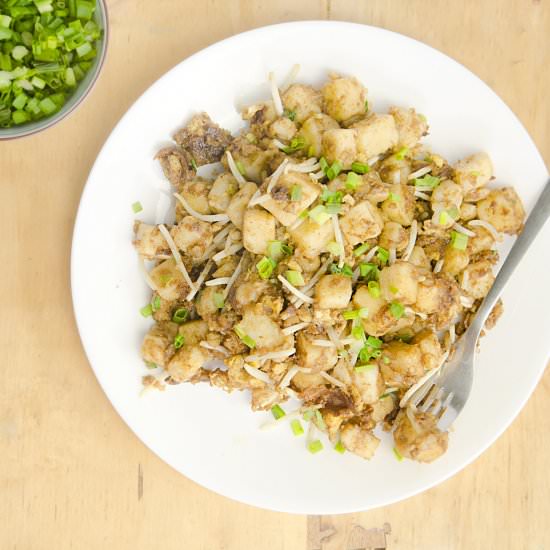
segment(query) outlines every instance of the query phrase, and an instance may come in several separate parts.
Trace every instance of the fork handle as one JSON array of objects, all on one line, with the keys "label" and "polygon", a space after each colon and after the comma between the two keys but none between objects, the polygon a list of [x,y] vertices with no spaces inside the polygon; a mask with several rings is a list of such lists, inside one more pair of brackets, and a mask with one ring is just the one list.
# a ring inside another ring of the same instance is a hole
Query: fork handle
[{"label": "fork handle", "polygon": [[493,285],[481,305],[472,324],[472,330],[479,334],[487,318],[497,301],[510,277],[535,238],[542,228],[550,215],[550,179],[546,184],[527,220],[523,230],[518,237],[514,245],[510,251],[496,277]]}]

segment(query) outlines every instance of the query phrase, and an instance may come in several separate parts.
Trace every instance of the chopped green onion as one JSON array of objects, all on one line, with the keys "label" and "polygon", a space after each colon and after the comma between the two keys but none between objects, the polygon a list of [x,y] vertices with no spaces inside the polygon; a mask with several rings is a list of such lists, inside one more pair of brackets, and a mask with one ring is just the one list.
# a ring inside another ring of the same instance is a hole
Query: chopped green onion
[{"label": "chopped green onion", "polygon": [[9,28],[11,23],[12,19],[10,16],[6,15],[0,15],[0,27],[7,28]]},{"label": "chopped green onion", "polygon": [[367,285],[368,289],[369,292],[372,297],[376,298],[380,297],[380,292],[381,294],[379,282],[375,281],[368,281]]},{"label": "chopped green onion", "polygon": [[442,210],[439,215],[439,224],[442,225],[446,225],[450,220],[451,219],[449,215],[446,210]]},{"label": "chopped green onion", "polygon": [[271,409],[272,414],[275,419],[278,420],[284,417],[286,414],[285,412],[280,405],[276,404]]},{"label": "chopped green onion", "polygon": [[359,256],[365,253],[370,248],[370,244],[366,243],[364,243],[355,248],[353,252],[354,256]]},{"label": "chopped green onion", "polygon": [[290,145],[283,148],[282,149],[283,153],[289,154],[293,153],[301,149],[305,146],[305,140],[301,135],[291,139]]},{"label": "chopped green onion", "polygon": [[140,202],[138,201],[132,204],[132,208],[133,212],[137,214],[143,210],[143,208]]},{"label": "chopped green onion", "polygon": [[161,306],[161,301],[160,296],[156,295],[153,299],[151,303],[153,313],[159,310]]},{"label": "chopped green onion", "polygon": [[245,136],[248,142],[253,144],[257,143],[257,139],[255,135],[252,133],[247,133],[246,136]]},{"label": "chopped green onion", "polygon": [[188,316],[188,310],[184,308],[179,308],[173,313],[172,320],[174,322],[180,324],[185,322]]},{"label": "chopped green onion", "polygon": [[398,288],[392,285],[391,286],[390,284],[389,289],[392,294],[397,294],[399,292]]},{"label": "chopped green onion", "polygon": [[319,163],[322,170],[326,173],[326,169],[327,170],[329,165],[327,161],[324,156],[319,159]]},{"label": "chopped green onion", "polygon": [[383,357],[382,355],[382,359],[383,363],[387,365],[390,364],[391,361],[389,357],[384,355]]},{"label": "chopped green onion", "polygon": [[12,119],[15,124],[21,124],[28,121],[30,117],[30,116],[27,112],[20,110],[12,112]]},{"label": "chopped green onion", "polygon": [[331,203],[327,203],[326,208],[327,213],[330,214],[337,214],[341,212],[342,206],[341,204]]},{"label": "chopped green onion", "polygon": [[307,210],[303,210],[298,216],[298,218],[303,219],[304,219],[308,216],[308,212]]},{"label": "chopped green onion", "polygon": [[343,264],[345,265],[341,268],[336,264],[331,264],[330,269],[331,273],[334,274],[341,274],[346,276],[351,277],[353,276],[353,272],[352,267],[347,264]]},{"label": "chopped green onion", "polygon": [[368,100],[365,100],[364,109],[365,107],[365,111],[366,113],[369,109],[369,104]]},{"label": "chopped green onion", "polygon": [[243,163],[240,161],[236,161],[235,164],[240,174],[244,176],[245,174],[245,169]]},{"label": "chopped green onion", "polygon": [[298,419],[293,419],[290,424],[294,436],[299,436],[304,434],[304,430],[302,426],[302,425]]},{"label": "chopped green onion", "polygon": [[279,261],[286,255],[291,255],[293,251],[291,247],[282,241],[268,241],[267,252],[267,256],[275,261]]},{"label": "chopped green onion", "polygon": [[338,161],[334,161],[333,163],[325,172],[329,180],[333,180],[334,179],[338,176],[342,169],[342,164]]},{"label": "chopped green onion", "polygon": [[288,118],[292,121],[294,121],[296,117],[296,112],[292,110],[284,109],[283,116],[287,117]]},{"label": "chopped green onion", "polygon": [[277,264],[272,258],[264,256],[256,265],[257,270],[259,275],[262,279],[268,279],[272,276],[273,271]]},{"label": "chopped green onion", "polygon": [[343,445],[341,441],[338,441],[334,447],[334,450],[339,453],[342,454],[344,454],[346,450],[345,446]]},{"label": "chopped green onion", "polygon": [[377,251],[376,255],[379,260],[381,265],[385,265],[389,260],[389,251],[383,247],[379,247]]},{"label": "chopped green onion", "polygon": [[302,286],[306,283],[305,282],[301,273],[297,271],[291,270],[287,270],[285,273],[285,277],[289,282],[291,284],[294,286]]},{"label": "chopped green onion", "polygon": [[154,369],[158,368],[158,365],[156,363],[148,361],[146,361],[145,364],[148,369]]},{"label": "chopped green onion", "polygon": [[390,312],[395,319],[399,319],[403,316],[405,307],[400,303],[398,302],[392,302],[390,305]]},{"label": "chopped green onion", "polygon": [[174,340],[173,344],[175,349],[179,349],[183,346],[185,341],[184,336],[183,334],[178,334],[174,339]]},{"label": "chopped green onion", "polygon": [[[198,169],[198,167],[196,162],[194,158],[193,159],[192,157],[190,162],[192,167],[196,172]],[[236,163],[238,168],[238,164],[240,163]],[[242,167],[242,164],[241,165]]]},{"label": "chopped green onion", "polygon": [[242,328],[238,325],[234,326],[234,331],[243,343],[248,347],[252,349],[256,346],[256,344],[254,340],[244,332]]},{"label": "chopped green onion", "polygon": [[401,196],[398,194],[391,192],[389,194],[389,199],[394,202],[400,202],[401,200]]},{"label": "chopped green onion", "polygon": [[18,45],[13,48],[11,53],[13,58],[17,61],[19,61],[23,59],[29,52],[29,51],[25,46],[21,45]]},{"label": "chopped green onion", "polygon": [[410,150],[406,147],[402,147],[402,148],[398,150],[395,154],[395,159],[398,160],[403,160],[408,153],[409,151]]},{"label": "chopped green onion", "polygon": [[452,219],[453,217],[453,220],[457,220],[459,217],[460,213],[458,209],[454,204],[452,207],[447,210],[447,212]]},{"label": "chopped green onion", "polygon": [[330,214],[328,214],[324,205],[318,205],[308,213],[309,217],[313,219],[318,225],[322,225],[330,219]]},{"label": "chopped green onion", "polygon": [[374,364],[364,364],[366,365],[361,365],[355,366],[355,370],[356,372],[361,373],[369,371],[374,369],[378,365]]},{"label": "chopped green onion", "polygon": [[462,233],[455,231],[451,231],[451,241],[452,247],[458,250],[466,250],[468,243],[468,236]]},{"label": "chopped green onion", "polygon": [[358,174],[365,174],[369,172],[370,171],[370,167],[368,164],[359,162],[353,162],[351,166],[352,171]]},{"label": "chopped green onion", "polygon": [[348,310],[350,311],[346,311],[342,312],[342,316],[343,316],[345,320],[352,320],[358,318],[359,318],[359,310]]},{"label": "chopped green onion", "polygon": [[311,421],[314,416],[314,411],[310,409],[305,411],[304,412],[302,416],[305,421]]},{"label": "chopped green onion", "polygon": [[147,305],[141,308],[140,311],[141,315],[144,317],[148,317],[152,315],[153,311],[152,306],[151,304],[147,304]]},{"label": "chopped green onion", "polygon": [[221,309],[224,307],[225,303],[223,295],[223,293],[219,292],[217,292],[213,294],[213,300],[214,304],[217,309]]},{"label": "chopped green onion", "polygon": [[359,267],[360,267],[360,273],[361,277],[365,277],[368,280],[376,280],[378,277],[378,273],[379,271],[375,263],[361,263]]},{"label": "chopped green onion", "polygon": [[357,339],[358,340],[365,340],[365,333],[363,328],[362,325],[358,325],[353,327],[351,333],[353,338]]},{"label": "chopped green onion", "polygon": [[52,114],[52,113],[58,109],[57,105],[48,97],[47,97],[40,101],[39,105],[42,112],[46,115]]},{"label": "chopped green onion", "polygon": [[323,186],[323,190],[320,199],[325,202],[332,204],[341,204],[343,197],[343,193],[340,191],[330,191],[327,186]]},{"label": "chopped green onion", "polygon": [[321,441],[317,439],[318,440],[311,441],[308,445],[307,447],[310,453],[315,454],[319,452],[323,449],[323,445]]},{"label": "chopped green onion", "polygon": [[404,458],[403,457],[399,452],[396,447],[393,447],[393,452],[396,458],[399,462],[403,461]]},{"label": "chopped green onion", "polygon": [[332,255],[337,256],[341,255],[343,253],[342,246],[339,244],[333,241],[332,241],[328,243],[327,247],[328,253],[329,251]]},{"label": "chopped green onion", "polygon": [[12,105],[15,109],[20,110],[24,107],[27,101],[27,97],[24,93],[20,93],[15,99],[12,103]]},{"label": "chopped green onion", "polygon": [[371,336],[370,335],[367,339],[367,345],[373,348],[377,349],[381,348],[382,344],[382,340],[378,338]]},{"label": "chopped green onion", "polygon": [[360,177],[354,172],[348,172],[345,185],[347,189],[351,191],[355,191],[359,185],[360,185],[361,181]]},{"label": "chopped green onion", "polygon": [[440,182],[440,178],[427,174],[422,178],[415,178],[414,181],[415,186],[422,187],[427,187],[433,189],[438,186]]},{"label": "chopped green onion", "polygon": [[301,186],[296,184],[292,186],[291,193],[291,201],[298,201],[301,199],[302,195],[302,190]]},{"label": "chopped green onion", "polygon": [[42,89],[46,86],[46,82],[42,79],[36,76],[34,76],[31,81],[31,83],[35,88]]}]

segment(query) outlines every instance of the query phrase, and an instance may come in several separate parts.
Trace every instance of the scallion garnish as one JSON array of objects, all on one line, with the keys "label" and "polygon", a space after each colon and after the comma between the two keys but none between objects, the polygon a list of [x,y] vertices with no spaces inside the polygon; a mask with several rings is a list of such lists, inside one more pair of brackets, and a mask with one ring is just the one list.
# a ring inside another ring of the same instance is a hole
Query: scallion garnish
[{"label": "scallion garnish", "polygon": [[338,161],[334,161],[332,165],[330,167],[329,166],[325,172],[329,180],[333,180],[334,179],[338,176],[342,169],[342,164]]},{"label": "scallion garnish", "polygon": [[342,312],[342,315],[345,320],[351,320],[355,319],[359,317],[359,310],[350,310]]},{"label": "scallion garnish", "polygon": [[327,161],[324,156],[319,159],[319,163],[321,168],[325,173],[329,166]]},{"label": "scallion garnish", "polygon": [[314,416],[314,411],[310,409],[305,411],[304,412],[302,416],[305,421],[311,421]]},{"label": "scallion garnish", "polygon": [[184,308],[180,308],[176,310],[175,310],[172,317],[172,321],[176,323],[180,324],[184,323],[187,319],[188,315],[188,310]]},{"label": "scallion garnish", "polygon": [[370,248],[370,244],[366,243],[362,243],[364,244],[360,245],[354,249],[353,254],[354,252],[354,256],[359,256],[365,253]]},{"label": "scallion garnish", "polygon": [[302,190],[301,186],[296,184],[292,186],[291,191],[291,201],[298,201],[301,199],[302,195]]},{"label": "scallion garnish", "polygon": [[451,231],[451,241],[452,247],[458,250],[466,250],[468,242],[468,236],[462,233],[455,231]]},{"label": "scallion garnish", "polygon": [[278,420],[284,417],[286,414],[285,412],[280,405],[276,404],[271,409],[272,414],[275,419]]},{"label": "scallion garnish", "polygon": [[175,349],[179,349],[183,346],[185,341],[184,336],[183,334],[177,334],[174,339],[174,340],[173,344]]},{"label": "scallion garnish", "polygon": [[151,370],[154,369],[158,368],[158,365],[156,363],[147,361],[146,360],[145,364],[147,368]]},{"label": "scallion garnish", "polygon": [[377,280],[379,271],[377,266],[373,263],[361,263],[359,267],[360,267],[360,275],[368,280]]},{"label": "scallion garnish", "polygon": [[446,210],[442,210],[439,215],[439,225],[446,225],[450,221],[450,217],[447,211]]},{"label": "scallion garnish", "polygon": [[287,270],[285,273],[285,277],[289,282],[291,284],[294,286],[302,286],[306,283],[305,282],[301,273],[297,271],[293,270]]},{"label": "scallion garnish", "polygon": [[214,304],[217,309],[221,309],[224,307],[225,303],[223,295],[224,294],[220,292],[216,292],[213,296],[213,300]]},{"label": "scallion garnish", "polygon": [[282,115],[288,118],[292,121],[294,121],[296,117],[296,112],[292,110],[286,109],[285,108]]},{"label": "scallion garnish", "polygon": [[283,153],[289,154],[293,153],[301,149],[305,146],[305,141],[303,137],[302,136],[298,136],[296,137],[291,139],[290,145],[283,148],[282,149]]},{"label": "scallion garnish", "polygon": [[325,205],[318,205],[308,212],[309,217],[315,221],[318,225],[322,225],[330,219],[330,215],[327,211]]},{"label": "scallion garnish", "polygon": [[321,441],[317,439],[318,440],[311,441],[308,445],[307,447],[310,453],[315,454],[319,452],[323,449],[323,445]]},{"label": "scallion garnish", "polygon": [[389,194],[389,199],[394,202],[400,202],[401,200],[401,196],[398,194],[391,192]]},{"label": "scallion garnish", "polygon": [[255,341],[249,336],[244,331],[239,325],[234,326],[234,331],[240,339],[247,347],[251,348],[251,349],[255,347],[256,345]]},{"label": "scallion garnish", "polygon": [[304,430],[301,423],[298,419],[293,419],[290,424],[294,436],[299,436],[304,434]]},{"label": "scallion garnish", "polygon": [[409,151],[410,150],[406,147],[402,147],[402,148],[398,150],[395,154],[395,159],[398,160],[403,160],[408,153]]},{"label": "scallion garnish", "polygon": [[148,317],[152,315],[153,309],[151,304],[147,304],[147,305],[141,308],[140,311],[141,315],[144,317]]},{"label": "scallion garnish", "polygon": [[351,333],[353,338],[357,340],[361,340],[365,341],[365,333],[362,325],[361,324],[357,324],[357,325],[353,327]]},{"label": "scallion garnish", "polygon": [[346,450],[345,446],[343,445],[341,441],[338,441],[334,447],[334,450],[339,453],[342,454],[344,454]]},{"label": "scallion garnish", "polygon": [[347,174],[345,186],[347,190],[354,191],[356,190],[359,185],[360,185],[361,181],[360,177],[354,172],[350,172]]},{"label": "scallion garnish", "polygon": [[340,191],[330,191],[327,186],[323,186],[323,190],[320,199],[324,202],[331,204],[341,204],[343,197],[343,193]]},{"label": "scallion garnish", "polygon": [[395,319],[399,319],[403,316],[405,308],[404,307],[401,303],[397,302],[392,302],[390,305],[390,312]]},{"label": "scallion garnish", "polygon": [[132,208],[133,212],[137,214],[143,210],[143,208],[140,202],[139,201],[132,203]]},{"label": "scallion garnish", "polygon": [[383,247],[379,247],[377,251],[376,255],[382,266],[386,264],[389,260],[389,251]]},{"label": "scallion garnish", "polygon": [[379,297],[381,292],[379,283],[377,281],[371,280],[373,281],[368,281],[367,286],[369,292],[374,298],[378,298]]},{"label": "scallion garnish", "polygon": [[194,158],[191,158],[190,162],[193,169],[196,171],[198,170],[198,167],[196,162]]},{"label": "scallion garnish", "polygon": [[351,277],[353,276],[353,272],[352,268],[348,264],[344,264],[344,266],[340,268],[339,265],[335,263],[330,265],[330,270],[332,274],[341,274],[346,276]]},{"label": "scallion garnish", "polygon": [[370,171],[370,167],[368,164],[359,162],[353,162],[351,166],[352,171],[358,174],[365,174],[369,172]]},{"label": "scallion garnish", "polygon": [[398,288],[392,285],[391,286],[390,284],[389,289],[392,294],[397,294],[399,292]]},{"label": "scallion garnish", "polygon": [[153,299],[151,303],[153,313],[159,310],[161,306],[161,300],[159,295],[156,295]]},{"label": "scallion garnish", "polygon": [[403,461],[404,458],[397,449],[396,447],[393,447],[393,452],[396,458],[399,462]]},{"label": "scallion garnish", "polygon": [[433,189],[438,186],[440,182],[440,178],[428,174],[421,178],[415,178],[414,181],[415,186],[421,187],[425,187]]},{"label": "scallion garnish", "polygon": [[285,255],[291,255],[293,251],[292,247],[291,247],[282,241],[269,241],[267,248],[267,256],[277,262],[281,260]]},{"label": "scallion garnish", "polygon": [[365,107],[365,111],[366,113],[369,109],[369,104],[368,100],[365,100],[364,109]]},{"label": "scallion garnish", "polygon": [[259,275],[262,279],[269,279],[271,276],[277,264],[272,258],[264,256],[256,265],[257,270]]},{"label": "scallion garnish", "polygon": [[236,161],[235,164],[237,168],[237,169],[241,175],[245,176],[245,168],[242,162],[240,161]]}]

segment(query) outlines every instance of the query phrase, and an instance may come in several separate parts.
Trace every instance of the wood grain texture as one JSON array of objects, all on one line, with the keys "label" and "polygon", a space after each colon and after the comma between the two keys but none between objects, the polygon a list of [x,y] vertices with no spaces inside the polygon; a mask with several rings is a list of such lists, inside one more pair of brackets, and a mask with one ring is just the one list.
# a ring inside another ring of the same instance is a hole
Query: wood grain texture
[{"label": "wood grain texture", "polygon": [[[0,398],[0,548],[8,550],[63,549],[174,550],[301,550],[307,547],[307,518],[271,513],[238,504],[199,487],[168,467],[141,444],[116,414],[97,383],[82,351],[71,309],[69,271],[71,233],[79,198],[93,160],[118,119],[149,84],[180,60],[215,41],[247,29],[281,21],[326,18],[356,21],[381,26],[422,40],[457,59],[489,83],[514,110],[530,132],[546,160],[550,162],[550,104],[545,97],[550,85],[550,3],[546,0],[435,1],[431,0],[202,0],[109,0],[112,39],[104,72],[90,97],[71,117],[46,132],[30,138],[0,144],[0,203],[3,209],[0,227],[6,238],[0,250],[0,265],[7,267],[0,283],[0,343],[5,351]],[[391,525],[387,548],[403,550],[452,550],[457,549],[541,550],[550,548],[550,528],[545,507],[550,493],[548,433],[550,429],[550,377],[547,373],[522,413],[509,430],[475,463],[441,486],[399,504],[366,513],[323,518],[323,526],[337,531],[323,542],[323,550],[343,550],[352,525],[381,529],[386,521]],[[436,77],[426,72],[427,85]]]}]

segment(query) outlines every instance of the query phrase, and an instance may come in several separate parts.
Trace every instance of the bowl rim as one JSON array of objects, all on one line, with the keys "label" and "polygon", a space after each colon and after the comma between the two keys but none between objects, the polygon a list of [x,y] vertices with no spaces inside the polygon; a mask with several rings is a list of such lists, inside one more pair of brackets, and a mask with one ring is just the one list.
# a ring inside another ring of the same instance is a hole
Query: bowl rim
[{"label": "bowl rim", "polygon": [[5,141],[18,139],[34,135],[51,127],[65,119],[77,109],[88,96],[95,85],[103,68],[107,52],[109,40],[110,29],[107,4],[106,0],[96,0],[100,7],[101,17],[103,25],[103,43],[93,77],[80,96],[70,108],[65,111],[60,111],[55,115],[49,118],[44,119],[43,125],[23,131],[15,135],[3,135],[0,128],[0,142]]}]

